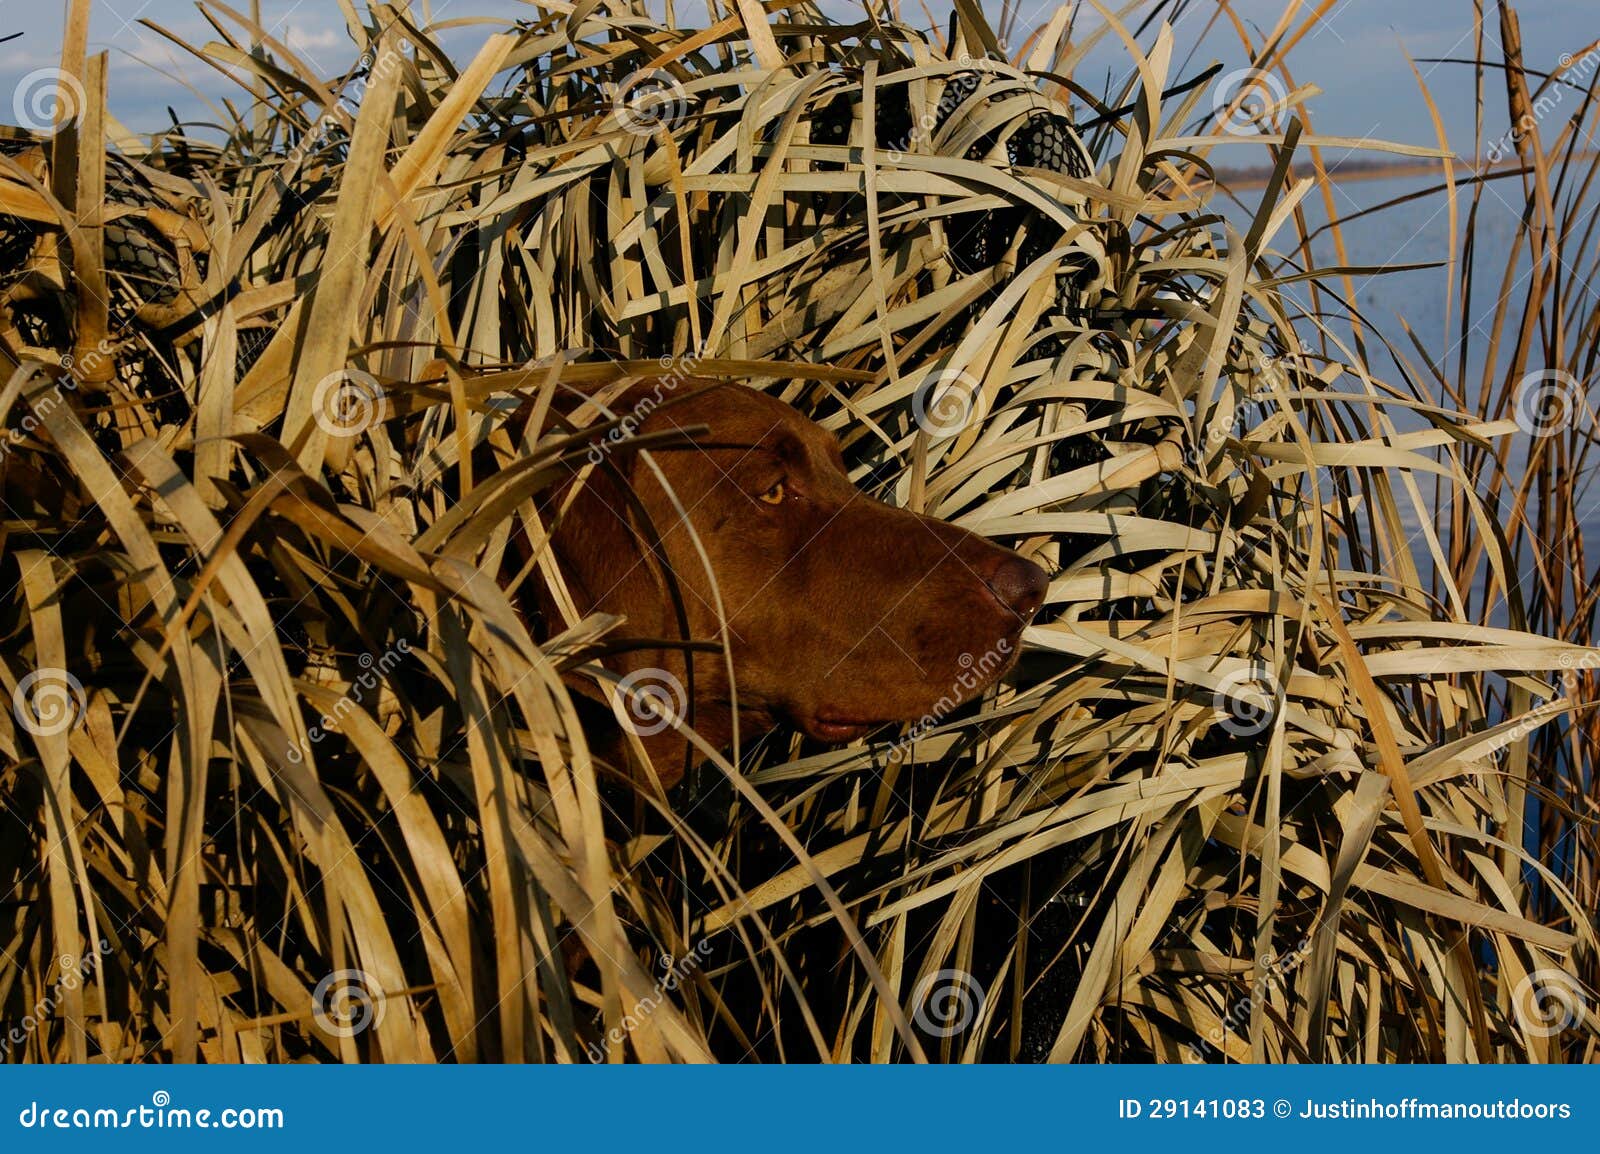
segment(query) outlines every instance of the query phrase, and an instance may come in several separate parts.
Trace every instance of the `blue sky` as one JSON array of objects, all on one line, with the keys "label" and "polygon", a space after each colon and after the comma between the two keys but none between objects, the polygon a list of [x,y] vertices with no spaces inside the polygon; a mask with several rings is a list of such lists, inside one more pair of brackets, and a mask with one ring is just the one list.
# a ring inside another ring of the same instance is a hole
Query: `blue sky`
[{"label": "blue sky", "polygon": [[[1432,144],[1435,136],[1406,58],[1470,55],[1473,49],[1471,0],[1433,0],[1404,4],[1391,0],[1341,0],[1291,55],[1297,83],[1314,83],[1324,91],[1310,103],[1315,129],[1324,133]],[[239,93],[226,79],[171,46],[139,21],[152,21],[193,42],[216,38],[190,0],[95,0],[91,45],[112,52],[111,110],[134,130],[160,126],[169,103],[185,116],[200,114],[206,100]],[[9,97],[28,73],[56,62],[65,0],[0,0],[0,36],[22,31],[23,37],[0,45],[0,121],[16,122]],[[338,0],[262,0],[263,17],[273,31],[329,75],[347,69],[354,56]],[[1600,35],[1600,8],[1587,0],[1524,0],[1519,4],[1528,63],[1546,69],[1564,53],[1579,55]],[[456,25],[447,40],[462,57],[496,27],[534,9],[519,0],[413,0],[412,11]],[[1207,0],[1190,0],[1176,37],[1189,76],[1216,59],[1233,68],[1246,62],[1236,37],[1226,26],[1199,40],[1214,5]],[[1472,109],[1471,71],[1461,66],[1420,64],[1438,101],[1458,153],[1470,152]],[[1235,0],[1234,9],[1260,33],[1273,25],[1287,0]],[[1096,52],[1078,78],[1099,90],[1113,69],[1120,78],[1124,59],[1116,50]],[[1057,6],[1054,0],[1022,0],[1023,26],[1041,24]],[[691,0],[679,0],[680,21],[701,25],[706,19]],[[859,7],[850,0],[824,0],[825,9],[842,16]],[[906,2],[902,12],[915,23],[924,20],[922,4]],[[1099,22],[1091,6],[1085,5],[1085,27]],[[1155,5],[1135,5],[1130,23]],[[1504,130],[1504,123],[1491,123],[1490,138]],[[232,0],[234,7],[248,12],[249,0]],[[929,3],[934,12],[948,11],[948,3]],[[1490,108],[1504,104],[1496,90]]]}]

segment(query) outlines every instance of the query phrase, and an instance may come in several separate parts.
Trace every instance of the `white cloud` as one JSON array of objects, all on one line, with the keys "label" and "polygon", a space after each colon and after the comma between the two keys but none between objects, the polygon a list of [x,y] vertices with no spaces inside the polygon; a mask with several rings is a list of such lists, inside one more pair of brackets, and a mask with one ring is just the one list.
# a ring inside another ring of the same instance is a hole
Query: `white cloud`
[{"label": "white cloud", "polygon": [[276,30],[269,30],[282,37],[289,48],[296,53],[314,57],[319,52],[350,45],[349,35],[342,29],[325,28],[315,29],[307,29],[292,25],[286,31]]}]

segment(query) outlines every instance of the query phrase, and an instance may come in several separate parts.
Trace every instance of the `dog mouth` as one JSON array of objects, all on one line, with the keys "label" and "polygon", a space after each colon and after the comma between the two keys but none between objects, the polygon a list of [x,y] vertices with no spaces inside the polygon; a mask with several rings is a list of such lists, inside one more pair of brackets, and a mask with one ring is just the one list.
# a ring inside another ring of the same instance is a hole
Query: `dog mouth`
[{"label": "dog mouth", "polygon": [[779,712],[789,724],[809,738],[823,744],[842,745],[858,740],[877,730],[908,725],[923,725],[936,720],[945,712],[964,706],[979,696],[1015,664],[1023,624],[1019,623],[1015,631],[1006,637],[992,654],[979,659],[965,658],[959,663],[959,672],[941,699],[930,693],[927,708],[907,708],[888,716],[825,708],[791,708]]},{"label": "dog mouth", "polygon": [[822,711],[805,716],[795,717],[794,725],[809,738],[827,744],[845,744],[860,738],[876,729],[898,723],[887,719],[872,720]]}]

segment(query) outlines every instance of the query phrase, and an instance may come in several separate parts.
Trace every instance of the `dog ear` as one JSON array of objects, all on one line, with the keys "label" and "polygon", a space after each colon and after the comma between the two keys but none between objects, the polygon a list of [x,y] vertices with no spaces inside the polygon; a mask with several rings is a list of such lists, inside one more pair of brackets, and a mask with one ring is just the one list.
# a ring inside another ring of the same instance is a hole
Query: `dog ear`
[{"label": "dog ear", "polygon": [[[570,474],[541,500],[555,561],[581,617],[598,611],[625,619],[605,640],[615,647],[604,663],[614,672],[625,675],[643,669],[662,669],[684,686],[689,709],[688,724],[694,725],[694,669],[683,646],[692,636],[683,592],[665,560],[660,531],[640,493],[641,487],[659,487],[656,477],[642,462],[631,437],[617,442],[597,440],[586,454],[571,461]],[[664,786],[671,787],[684,776],[691,746],[671,728],[642,738],[651,763]],[[591,745],[602,758],[620,766],[628,763],[630,746],[618,728],[609,734],[601,730],[589,729]],[[536,583],[542,613],[553,631],[561,619],[546,581]],[[604,696],[588,677],[566,678],[570,689],[590,700],[603,701]],[[654,396],[648,384],[624,394],[636,403]]]},{"label": "dog ear", "polygon": [[[640,452],[654,444],[660,428],[646,430],[652,414],[716,384],[692,378],[670,376],[640,379],[604,405],[605,420],[569,480],[558,489],[556,507],[564,510],[556,538],[558,560],[565,551],[588,598],[579,610],[617,613],[629,617],[628,636],[686,641],[691,637],[682,591],[665,559],[660,526],[651,518],[650,503],[640,497],[643,492],[659,492],[662,481],[657,471],[667,454],[657,455],[655,469],[643,462]],[[579,408],[594,396],[583,394]]]},{"label": "dog ear", "polygon": [[580,614],[603,612],[627,617],[623,629],[630,636],[661,636],[667,621],[663,611],[668,600],[660,567],[648,544],[652,538],[647,516],[634,489],[635,453],[620,451],[586,463],[575,463],[569,476],[552,490],[546,507],[552,551]]}]

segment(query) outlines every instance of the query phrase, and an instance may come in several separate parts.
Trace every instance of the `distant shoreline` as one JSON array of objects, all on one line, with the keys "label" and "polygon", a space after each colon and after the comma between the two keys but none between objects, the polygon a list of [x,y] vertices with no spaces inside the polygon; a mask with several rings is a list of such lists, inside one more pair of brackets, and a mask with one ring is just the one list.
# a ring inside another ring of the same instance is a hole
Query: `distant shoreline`
[{"label": "distant shoreline", "polygon": [[[1443,161],[1438,159],[1408,159],[1400,161],[1349,160],[1330,165],[1328,175],[1332,181],[1339,183],[1434,175],[1443,176]],[[1268,167],[1254,167],[1246,169],[1217,169],[1215,183],[1229,188],[1244,190],[1264,187],[1272,176],[1272,169]],[[1455,161],[1458,182],[1465,175],[1484,175],[1499,171],[1515,171],[1521,163],[1515,158],[1495,163],[1484,161],[1476,163],[1458,157]],[[1580,154],[1586,156],[1595,155],[1595,149]]]}]

